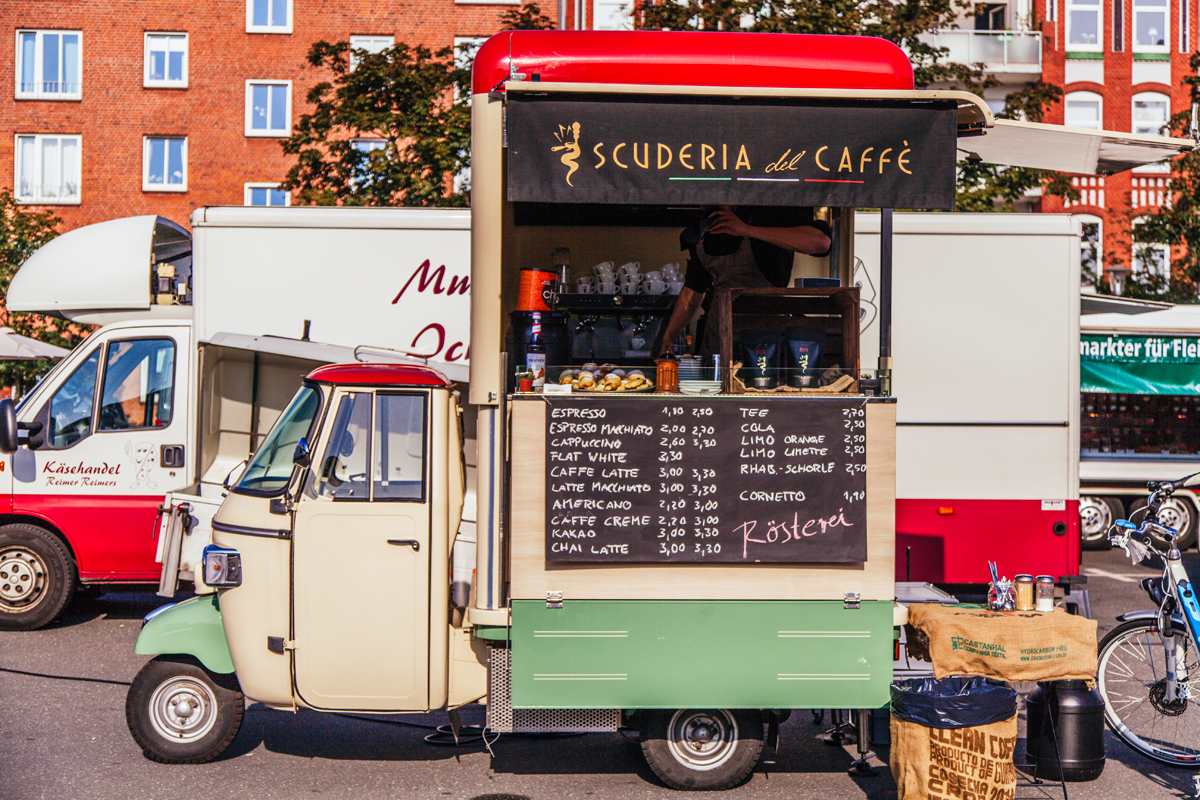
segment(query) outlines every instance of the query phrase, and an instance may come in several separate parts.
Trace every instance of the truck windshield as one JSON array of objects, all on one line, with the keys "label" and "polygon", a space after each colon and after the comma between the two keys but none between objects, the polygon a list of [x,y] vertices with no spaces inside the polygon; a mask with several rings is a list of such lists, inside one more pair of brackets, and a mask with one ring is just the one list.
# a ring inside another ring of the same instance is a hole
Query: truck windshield
[{"label": "truck windshield", "polygon": [[310,385],[301,388],[282,414],[250,461],[243,476],[234,489],[239,492],[255,494],[274,494],[280,492],[286,487],[292,473],[294,451],[299,440],[309,432],[320,406],[320,393]]}]

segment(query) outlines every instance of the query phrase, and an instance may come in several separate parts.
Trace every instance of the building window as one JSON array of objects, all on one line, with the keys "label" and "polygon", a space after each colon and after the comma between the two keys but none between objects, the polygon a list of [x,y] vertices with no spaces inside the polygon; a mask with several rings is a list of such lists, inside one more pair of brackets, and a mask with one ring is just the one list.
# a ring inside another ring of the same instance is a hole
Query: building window
[{"label": "building window", "polygon": [[[1136,134],[1163,135],[1170,116],[1170,98],[1165,94],[1149,92],[1134,95],[1132,105],[1132,132]],[[1133,172],[1146,173],[1161,173],[1170,171],[1170,166],[1164,163],[1136,167]]]},{"label": "building window", "polygon": [[1133,52],[1169,52],[1169,9],[1168,0],[1133,0]]},{"label": "building window", "polygon": [[78,204],[80,200],[80,164],[81,136],[76,136],[18,134],[16,138],[15,181],[17,199],[22,202],[42,204]]},{"label": "building window", "polygon": [[349,40],[351,50],[349,56],[349,64],[351,71],[357,67],[358,59],[357,51],[361,50],[371,54],[381,53],[394,45],[394,36],[352,35]]},{"label": "building window", "polygon": [[144,88],[186,88],[188,83],[188,33],[154,33],[146,32],[145,37],[144,60]]},{"label": "building window", "polygon": [[1081,283],[1085,286],[1093,286],[1102,273],[1103,242],[1102,233],[1102,220],[1098,217],[1087,215],[1080,215],[1081,228],[1080,261]]},{"label": "building window", "polygon": [[593,29],[598,30],[633,30],[631,12],[632,0],[595,0],[593,7]]},{"label": "building window", "polygon": [[278,33],[287,34],[292,33],[292,26],[293,4],[292,0],[247,0],[247,8],[246,31],[250,33]]},{"label": "building window", "polygon": [[1141,281],[1150,285],[1159,293],[1165,292],[1170,286],[1170,259],[1169,246],[1164,244],[1138,242],[1138,233],[1142,220],[1137,218],[1133,223],[1132,269],[1135,276]]},{"label": "building window", "polygon": [[1124,51],[1124,5],[1123,0],[1113,0],[1112,13],[1112,27],[1113,43],[1112,48],[1114,52],[1120,52]]},{"label": "building window", "polygon": [[145,136],[144,141],[143,166],[143,191],[187,191],[187,172],[186,168],[187,142],[185,137]]},{"label": "building window", "polygon": [[262,207],[281,207],[290,205],[290,193],[280,188],[278,184],[268,183],[245,183],[244,188],[244,205]]},{"label": "building window", "polygon": [[81,100],[81,31],[34,30],[17,30],[17,62],[16,99],[61,100]]},{"label": "building window", "polygon": [[1064,104],[1064,122],[1066,126],[1095,130],[1102,130],[1102,116],[1103,100],[1100,94],[1090,92],[1072,92],[1066,96]]},{"label": "building window", "polygon": [[1067,51],[1102,51],[1103,46],[1100,37],[1102,29],[1102,6],[1100,0],[1066,0],[1067,34]]},{"label": "building window", "polygon": [[263,81],[247,80],[246,85],[246,136],[286,137],[291,135],[291,81]]}]

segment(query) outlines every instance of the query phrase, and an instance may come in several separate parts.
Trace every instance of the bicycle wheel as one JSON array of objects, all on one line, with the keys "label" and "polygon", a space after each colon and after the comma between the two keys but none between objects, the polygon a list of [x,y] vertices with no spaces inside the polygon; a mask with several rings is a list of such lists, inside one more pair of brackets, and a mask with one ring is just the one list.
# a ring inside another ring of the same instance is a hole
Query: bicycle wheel
[{"label": "bicycle wheel", "polygon": [[1105,702],[1106,724],[1130,747],[1149,758],[1167,765],[1200,768],[1200,664],[1186,632],[1180,625],[1173,626],[1179,647],[1185,648],[1186,682],[1179,684],[1184,696],[1174,701],[1165,700],[1166,657],[1156,620],[1131,620],[1121,624],[1104,637],[1099,648],[1098,689]]}]

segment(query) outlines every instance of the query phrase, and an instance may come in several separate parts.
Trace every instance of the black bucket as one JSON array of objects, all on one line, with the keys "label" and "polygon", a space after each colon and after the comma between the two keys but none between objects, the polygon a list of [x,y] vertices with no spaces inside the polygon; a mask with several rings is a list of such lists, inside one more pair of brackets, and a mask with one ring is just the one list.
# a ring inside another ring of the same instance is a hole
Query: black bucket
[{"label": "black bucket", "polygon": [[[1027,753],[1036,777],[1051,780],[1090,781],[1100,777],[1105,765],[1104,730],[1104,702],[1098,692],[1089,688],[1083,679],[1040,683],[1027,699]],[[1055,733],[1057,737],[1058,753],[1056,758]]]}]

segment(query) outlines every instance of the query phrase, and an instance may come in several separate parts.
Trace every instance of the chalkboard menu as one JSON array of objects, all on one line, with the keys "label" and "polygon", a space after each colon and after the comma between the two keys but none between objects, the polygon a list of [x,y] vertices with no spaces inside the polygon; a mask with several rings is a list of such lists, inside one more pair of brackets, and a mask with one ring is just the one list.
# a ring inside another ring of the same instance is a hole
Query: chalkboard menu
[{"label": "chalkboard menu", "polygon": [[815,562],[853,563],[867,560],[865,402],[861,399],[772,398],[691,398],[682,396],[572,397],[547,397],[546,504],[546,560],[551,562],[792,563]]}]

